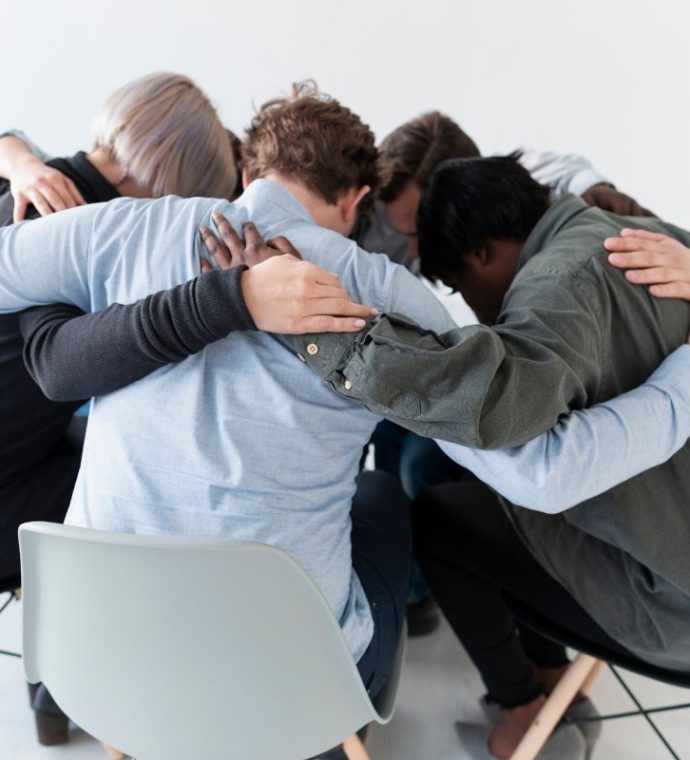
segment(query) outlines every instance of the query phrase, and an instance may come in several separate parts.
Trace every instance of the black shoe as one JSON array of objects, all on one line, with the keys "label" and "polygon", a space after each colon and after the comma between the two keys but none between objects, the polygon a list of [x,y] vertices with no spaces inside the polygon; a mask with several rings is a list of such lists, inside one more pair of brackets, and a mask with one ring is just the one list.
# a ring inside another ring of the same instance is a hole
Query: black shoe
[{"label": "black shoe", "polygon": [[48,746],[63,744],[69,741],[68,729],[69,725],[69,720],[55,702],[45,686],[41,683],[38,684],[28,684],[30,703],[34,711],[38,741],[41,745]]},{"label": "black shoe", "polygon": [[433,597],[429,595],[419,602],[412,603],[408,603],[406,607],[406,617],[408,629],[408,636],[413,637],[417,637],[427,635],[437,630],[440,624],[440,611]]}]

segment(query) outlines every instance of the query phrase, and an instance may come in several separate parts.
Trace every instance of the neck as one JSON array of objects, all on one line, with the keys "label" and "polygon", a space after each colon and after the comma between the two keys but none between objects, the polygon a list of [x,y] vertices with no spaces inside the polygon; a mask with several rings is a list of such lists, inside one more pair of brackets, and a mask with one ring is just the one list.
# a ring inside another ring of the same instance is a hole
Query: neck
[{"label": "neck", "polygon": [[276,172],[270,172],[265,175],[265,179],[275,182],[290,192],[302,204],[315,220],[316,224],[326,227],[331,227],[329,209],[332,213],[332,207],[309,190],[301,183]]},{"label": "neck", "polygon": [[87,155],[87,159],[107,181],[116,188],[121,195],[131,197],[148,197],[147,193],[140,188],[135,181],[128,177],[125,169],[111,154],[106,148],[101,147],[97,147]]}]

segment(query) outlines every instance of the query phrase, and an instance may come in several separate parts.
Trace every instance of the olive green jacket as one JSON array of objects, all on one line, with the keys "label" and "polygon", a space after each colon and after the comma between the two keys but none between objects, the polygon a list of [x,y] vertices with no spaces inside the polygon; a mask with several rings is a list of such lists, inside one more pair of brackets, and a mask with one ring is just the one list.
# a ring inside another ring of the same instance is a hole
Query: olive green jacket
[{"label": "olive green jacket", "polygon": [[[564,413],[603,401],[639,385],[673,349],[685,342],[690,328],[690,305],[684,301],[652,298],[645,287],[629,285],[621,271],[609,266],[603,240],[629,225],[666,233],[690,245],[690,234],[658,220],[621,217],[589,207],[575,196],[564,196],[543,216],[524,245],[515,279],[505,297],[498,325],[461,327],[440,336],[424,330],[399,315],[386,315],[359,335],[304,336],[293,339],[293,347],[338,392],[357,399],[373,411],[420,434],[481,448],[501,448],[520,444],[551,428]],[[636,655],[659,666],[690,671],[690,446],[686,446],[665,464],[648,471],[564,513],[548,515],[506,505],[523,540],[546,569],[578,600],[609,634]],[[305,351],[310,343],[319,346],[314,356]]]}]

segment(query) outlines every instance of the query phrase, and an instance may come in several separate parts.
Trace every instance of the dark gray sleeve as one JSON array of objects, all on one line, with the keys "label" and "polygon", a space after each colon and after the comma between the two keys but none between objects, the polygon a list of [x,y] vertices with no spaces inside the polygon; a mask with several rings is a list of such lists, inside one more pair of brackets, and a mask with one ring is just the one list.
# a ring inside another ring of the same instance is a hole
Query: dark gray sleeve
[{"label": "dark gray sleeve", "polygon": [[246,267],[238,267],[230,270],[209,272],[175,288],[157,293],[129,305],[114,304],[102,312],[85,314],[76,307],[64,304],[36,307],[23,312],[20,318],[20,328],[25,341],[24,360],[29,373],[49,399],[59,401],[86,399],[122,388],[163,366],[180,361],[235,330],[256,330],[255,325],[246,307],[241,290],[241,276]]}]

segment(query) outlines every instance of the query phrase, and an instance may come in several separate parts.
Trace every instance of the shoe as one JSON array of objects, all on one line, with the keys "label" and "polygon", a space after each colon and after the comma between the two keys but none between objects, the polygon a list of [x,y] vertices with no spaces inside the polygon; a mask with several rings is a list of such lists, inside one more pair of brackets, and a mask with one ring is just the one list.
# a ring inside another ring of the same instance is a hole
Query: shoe
[{"label": "shoe", "polygon": [[[534,760],[586,760],[586,747],[584,738],[578,729],[573,726],[565,724],[560,724],[548,739]],[[496,756],[489,751],[489,740],[492,728],[489,726],[470,723],[456,722],[455,726],[462,745],[473,760],[496,760]]]},{"label": "shoe", "polygon": [[406,604],[406,617],[409,637],[417,637],[427,635],[437,630],[440,624],[440,611],[433,597],[430,595],[418,602],[410,603]]},{"label": "shoe", "polygon": [[[564,714],[563,722],[574,726],[582,733],[586,746],[586,757],[590,758],[594,748],[602,732],[602,724],[600,720],[588,720],[592,718],[598,718],[599,714],[594,704],[590,698],[586,697],[572,704]],[[497,703],[485,695],[480,701],[480,705],[489,721],[494,725],[499,720],[501,709]]]},{"label": "shoe", "polygon": [[68,743],[69,739],[69,719],[56,704],[44,684],[28,684],[30,703],[34,711],[38,742],[44,746],[51,746]]},{"label": "shoe", "polygon": [[[590,758],[594,748],[602,732],[602,722],[598,719],[600,715],[591,699],[588,696],[572,704],[566,712],[564,716],[564,721],[576,727],[582,734],[585,740],[587,751],[586,757]],[[598,720],[590,720],[595,718]]]}]

